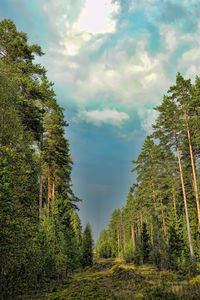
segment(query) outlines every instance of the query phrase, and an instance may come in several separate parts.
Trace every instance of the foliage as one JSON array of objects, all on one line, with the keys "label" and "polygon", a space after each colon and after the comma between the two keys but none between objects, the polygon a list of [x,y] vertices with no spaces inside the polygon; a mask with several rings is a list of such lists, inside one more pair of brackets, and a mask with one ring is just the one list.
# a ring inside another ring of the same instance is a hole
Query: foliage
[{"label": "foliage", "polygon": [[92,266],[93,264],[93,246],[92,233],[90,224],[88,223],[85,228],[84,233],[83,231],[82,249],[82,258],[81,256],[82,267],[84,268],[88,266]]},{"label": "foliage", "polygon": [[0,253],[1,258],[0,267],[0,289],[1,299],[15,299],[28,290],[36,291],[42,287],[48,286],[54,281],[66,278],[80,265],[81,254],[79,250],[81,242],[81,224],[75,211],[77,208],[75,202],[79,201],[72,191],[71,182],[72,160],[70,156],[69,142],[65,137],[65,127],[68,125],[64,119],[63,109],[58,105],[53,88],[53,83],[49,82],[46,76],[46,70],[40,65],[34,63],[35,55],[44,55],[38,45],[29,45],[27,34],[18,31],[14,23],[10,20],[0,21],[0,67],[2,71],[0,75],[0,211],[0,240],[1,244]]},{"label": "foliage", "polygon": [[114,210],[107,230],[102,232],[97,243],[97,252],[100,257],[114,257],[109,249],[115,248],[115,256],[122,257],[127,261],[137,264],[145,264],[152,263],[160,269],[169,269],[177,271],[183,274],[196,272],[200,257],[199,253],[200,231],[199,186],[200,181],[199,154],[199,144],[200,79],[197,75],[193,85],[190,79],[184,79],[179,72],[176,78],[176,84],[170,87],[161,104],[154,109],[158,112],[156,121],[153,125],[153,134],[146,137],[138,158],[132,161],[134,165],[133,171],[137,174],[136,182],[130,187],[125,207]]}]

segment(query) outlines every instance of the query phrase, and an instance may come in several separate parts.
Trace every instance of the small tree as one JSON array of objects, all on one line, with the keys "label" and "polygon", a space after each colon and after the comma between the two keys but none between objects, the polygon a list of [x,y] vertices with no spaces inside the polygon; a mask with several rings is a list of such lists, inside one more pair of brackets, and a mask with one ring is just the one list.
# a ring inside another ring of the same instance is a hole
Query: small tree
[{"label": "small tree", "polygon": [[142,250],[143,262],[144,264],[148,262],[149,258],[150,248],[150,241],[149,234],[147,232],[146,223],[143,223],[143,227],[141,239],[142,243]]},{"label": "small tree", "polygon": [[82,248],[82,266],[83,268],[87,266],[92,266],[93,264],[93,247],[92,232],[90,224],[88,223],[85,228],[83,235]]}]

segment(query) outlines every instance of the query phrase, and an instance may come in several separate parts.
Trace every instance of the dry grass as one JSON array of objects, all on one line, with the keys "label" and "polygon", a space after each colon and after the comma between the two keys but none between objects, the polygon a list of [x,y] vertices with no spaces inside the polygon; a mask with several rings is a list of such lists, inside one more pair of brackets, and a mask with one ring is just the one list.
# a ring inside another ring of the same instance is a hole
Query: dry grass
[{"label": "dry grass", "polygon": [[136,267],[132,264],[126,264],[120,260],[109,260],[102,259],[95,261],[94,266],[74,275],[74,277],[66,283],[58,288],[55,292],[47,294],[42,299],[53,300],[69,300],[73,299],[77,300],[81,299],[90,300],[102,300],[117,299],[121,300],[138,299],[152,300],[157,299],[192,299],[196,300],[200,299],[200,275],[190,280],[184,280],[174,273],[166,271],[158,271],[152,266],[148,266]]}]

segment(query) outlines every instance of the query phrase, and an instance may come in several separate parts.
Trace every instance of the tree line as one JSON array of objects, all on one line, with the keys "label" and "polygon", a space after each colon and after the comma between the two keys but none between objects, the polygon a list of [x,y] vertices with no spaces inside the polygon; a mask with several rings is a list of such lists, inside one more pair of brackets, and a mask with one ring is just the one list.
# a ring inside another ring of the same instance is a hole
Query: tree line
[{"label": "tree line", "polygon": [[191,79],[186,79],[178,72],[175,85],[170,87],[161,104],[154,108],[157,113],[157,118],[153,126],[153,134],[146,137],[140,153],[137,159],[132,161],[134,167],[132,171],[137,173],[136,182],[130,187],[125,207],[114,210],[109,223],[108,229],[102,231],[96,245],[97,254],[101,257],[112,257],[123,256],[126,260],[139,264],[152,263],[159,267],[186,272],[193,269],[195,265],[200,259],[200,210],[199,203],[200,169],[199,159],[200,149],[200,77],[196,76],[195,81],[192,85]]},{"label": "tree line", "polygon": [[14,23],[6,19],[0,22],[0,258],[0,292],[2,299],[13,299],[27,291],[36,291],[43,286],[48,288],[53,281],[62,280],[79,267],[84,267],[92,264],[92,239],[91,228],[88,223],[83,234],[80,218],[77,213],[77,204],[80,200],[76,197],[72,189],[71,176],[73,162],[70,155],[70,144],[65,134],[68,124],[64,119],[63,108],[59,106],[53,87],[53,83],[48,80],[45,68],[39,64],[34,63],[35,55],[41,56],[44,54],[38,45],[29,45],[27,34],[18,31]]}]

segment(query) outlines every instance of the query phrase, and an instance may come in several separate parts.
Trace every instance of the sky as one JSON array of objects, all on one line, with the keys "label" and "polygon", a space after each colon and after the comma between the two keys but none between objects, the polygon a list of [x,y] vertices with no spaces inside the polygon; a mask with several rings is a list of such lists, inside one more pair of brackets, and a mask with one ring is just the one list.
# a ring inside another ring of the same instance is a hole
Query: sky
[{"label": "sky", "polygon": [[146,136],[151,133],[151,126],[156,118],[156,114],[153,108],[161,103],[163,96],[175,81],[177,72],[181,72],[184,77],[193,79],[200,73],[200,0],[194,0],[19,0],[0,0],[0,20],[7,18],[13,20],[19,30],[28,34],[30,44],[35,43],[40,45],[45,55],[40,58],[36,58],[36,62],[42,64],[48,71],[47,75],[49,80],[53,81],[58,103],[65,108],[65,118],[69,124],[65,136],[70,140],[71,154],[74,163],[72,177],[73,188],[75,193],[82,201],[79,205],[79,214],[81,218],[83,227],[90,221],[92,227],[94,240],[96,240],[100,231],[107,226],[113,210],[124,206],[129,188],[135,181],[135,174],[131,173],[133,166],[131,161],[137,158]]}]

